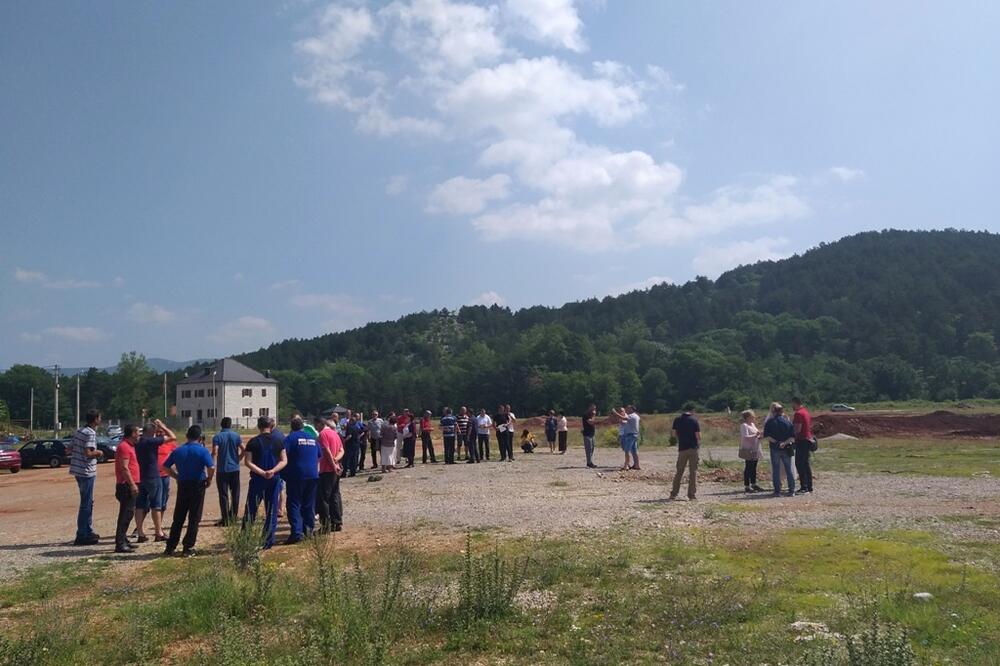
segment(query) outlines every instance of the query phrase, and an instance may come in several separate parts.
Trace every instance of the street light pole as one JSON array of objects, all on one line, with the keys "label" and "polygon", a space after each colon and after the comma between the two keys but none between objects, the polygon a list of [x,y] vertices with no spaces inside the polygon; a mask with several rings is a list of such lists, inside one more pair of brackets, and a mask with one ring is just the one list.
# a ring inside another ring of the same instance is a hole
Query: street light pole
[{"label": "street light pole", "polygon": [[34,388],[30,386],[29,401],[29,424],[28,431],[29,435],[33,433],[33,429],[34,399]]},{"label": "street light pole", "polygon": [[80,377],[79,372],[76,377],[76,429],[79,430],[80,426]]},{"label": "street light pole", "polygon": [[58,438],[59,432],[59,366],[55,364],[54,369],[54,417],[54,421],[53,425],[54,437]]},{"label": "street light pole", "polygon": [[212,378],[212,382],[213,390],[212,388],[213,398],[213,427],[217,427],[217,422],[218,418],[217,413],[217,406],[216,383],[216,377],[217,371],[213,369]]},{"label": "street light pole", "polygon": [[163,377],[163,419],[166,423],[168,417],[167,410],[167,374],[168,373],[164,372]]}]

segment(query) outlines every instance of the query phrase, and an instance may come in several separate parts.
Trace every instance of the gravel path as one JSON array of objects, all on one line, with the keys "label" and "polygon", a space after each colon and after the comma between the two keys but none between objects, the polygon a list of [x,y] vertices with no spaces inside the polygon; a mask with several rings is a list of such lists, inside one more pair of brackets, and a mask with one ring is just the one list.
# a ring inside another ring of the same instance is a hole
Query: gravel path
[{"label": "gravel path", "polygon": [[[704,525],[753,530],[801,527],[833,527],[852,530],[930,529],[950,539],[1000,542],[1000,480],[990,478],[956,479],[894,475],[852,475],[823,472],[821,455],[817,465],[816,493],[806,497],[772,498],[767,494],[745,495],[740,484],[702,481],[697,502],[666,501],[676,453],[672,450],[642,451],[643,472],[619,472],[619,453],[605,448],[598,451],[599,470],[582,467],[583,452],[573,448],[564,456],[542,453],[519,455],[514,463],[487,462],[479,465],[421,465],[376,477],[376,483],[363,476],[343,481],[346,533],[355,542],[419,525],[434,533],[460,533],[466,529],[495,529],[508,534],[539,536],[622,527],[644,532]],[[19,475],[0,474],[0,579],[9,578],[32,566],[84,557],[105,557],[136,561],[157,556],[162,545],[144,544],[136,556],[111,555],[117,503],[113,500],[113,470],[109,464],[99,467],[94,529],[106,536],[98,546],[78,548],[70,545],[75,525],[76,486],[66,470],[24,470]],[[198,546],[218,544],[222,531],[211,526],[219,515],[214,488],[209,491]],[[735,450],[712,449],[715,459],[735,460]]]}]

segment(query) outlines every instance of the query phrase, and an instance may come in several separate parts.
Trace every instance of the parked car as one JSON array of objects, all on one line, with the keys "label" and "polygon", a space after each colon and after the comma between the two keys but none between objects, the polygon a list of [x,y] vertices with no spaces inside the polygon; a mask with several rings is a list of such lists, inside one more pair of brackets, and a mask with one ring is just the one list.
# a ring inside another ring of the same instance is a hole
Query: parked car
[{"label": "parked car", "polygon": [[831,406],[831,411],[836,412],[853,412],[857,409],[846,404],[838,403]]},{"label": "parked car", "polygon": [[41,466],[47,466],[53,468],[57,468],[64,464],[70,464],[69,448],[64,440],[48,439],[44,440],[35,440],[24,443],[19,449],[22,467]]},{"label": "parked car", "polygon": [[13,444],[0,444],[0,469],[7,469],[14,473],[19,472],[22,465],[21,455]]},{"label": "parked car", "polygon": [[121,425],[110,425],[107,429],[107,436],[111,438],[117,436],[121,436],[123,430]]},{"label": "parked car", "polygon": [[97,447],[103,455],[98,461],[100,463],[107,462],[111,460],[114,460],[119,440],[115,440],[111,438],[98,436],[97,439]]},{"label": "parked car", "polygon": [[21,443],[22,439],[21,437],[14,435],[9,435],[0,442],[0,446],[8,445],[9,446],[15,446]]}]

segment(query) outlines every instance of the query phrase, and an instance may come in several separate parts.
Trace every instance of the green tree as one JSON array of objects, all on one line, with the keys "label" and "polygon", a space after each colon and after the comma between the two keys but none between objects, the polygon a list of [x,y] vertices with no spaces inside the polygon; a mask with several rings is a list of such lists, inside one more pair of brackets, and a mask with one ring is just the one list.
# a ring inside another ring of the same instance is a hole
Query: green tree
[{"label": "green tree", "polygon": [[149,385],[154,374],[147,363],[144,355],[133,351],[122,354],[114,375],[114,389],[109,409],[110,415],[118,418],[137,419],[142,417],[142,410],[150,408]]}]

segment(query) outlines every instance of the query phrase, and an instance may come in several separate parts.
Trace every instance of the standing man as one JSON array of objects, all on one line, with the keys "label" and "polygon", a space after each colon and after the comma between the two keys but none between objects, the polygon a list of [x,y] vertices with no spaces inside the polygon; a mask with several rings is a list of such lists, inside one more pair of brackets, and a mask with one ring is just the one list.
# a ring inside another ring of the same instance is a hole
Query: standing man
[{"label": "standing man", "polygon": [[[147,514],[151,514],[154,528],[154,542],[167,541],[162,526],[162,513],[160,508],[163,504],[162,495],[162,486],[158,450],[167,440],[176,440],[175,434],[157,419],[143,427],[143,436],[134,447],[139,466],[139,492],[137,497],[135,514],[137,535],[137,540],[140,544],[149,540],[144,531],[144,521]],[[156,436],[160,431],[165,436]]]},{"label": "standing man", "polygon": [[[638,441],[640,430],[640,418],[633,404],[618,410],[611,410],[621,422],[621,446],[624,452],[625,462],[622,468],[624,470],[631,469],[640,470],[638,455]],[[632,459],[631,468],[629,462],[630,455]]]},{"label": "standing man", "polygon": [[457,420],[450,407],[444,407],[443,414],[440,423],[444,445],[445,465],[455,464],[455,448],[457,429]]},{"label": "standing man", "polygon": [[549,410],[544,425],[544,430],[547,442],[550,450],[550,454],[555,452],[555,448],[557,436],[558,420],[557,421],[555,410]]},{"label": "standing man", "polygon": [[[470,418],[467,407],[461,406],[456,421],[457,421],[458,435],[456,445],[456,460],[461,460],[463,444],[467,442],[469,431]],[[468,448],[466,445],[466,459],[468,459]]]},{"label": "standing man", "polygon": [[321,533],[328,533],[332,531],[341,531],[343,520],[342,500],[339,484],[341,469],[341,460],[345,454],[343,444],[335,428],[331,428],[323,418],[316,416],[313,421],[319,434],[318,439],[321,455],[319,466],[319,475],[316,507],[320,521]]},{"label": "standing man", "polygon": [[264,523],[262,529],[264,539],[263,549],[270,549],[274,545],[281,489],[279,473],[287,464],[287,457],[284,447],[283,437],[273,432],[273,420],[268,417],[259,417],[257,424],[259,434],[250,440],[245,449],[244,462],[250,473],[247,501],[243,520],[245,524],[256,521],[258,507],[263,499],[265,511]]},{"label": "standing man", "polygon": [[368,422],[368,436],[371,453],[371,467],[374,471],[376,467],[377,461],[376,455],[381,444],[381,430],[384,425],[384,420],[380,417],[379,412],[373,410],[372,417]]},{"label": "standing man", "polygon": [[422,447],[422,464],[428,463],[428,456],[432,464],[436,464],[437,462],[433,445],[432,432],[433,432],[432,417],[432,412],[426,409],[420,421],[420,435]]},{"label": "standing man", "polygon": [[123,435],[115,454],[115,471],[116,479],[115,496],[119,503],[119,510],[116,529],[115,542],[115,553],[131,553],[136,547],[128,542],[127,538],[128,528],[134,516],[136,498],[138,494],[139,467],[134,447],[137,440],[137,427],[131,424],[126,424],[123,429]]},{"label": "standing man", "polygon": [[506,460],[505,438],[508,421],[505,411],[504,405],[500,404],[498,407],[494,420],[497,445],[501,463]]},{"label": "standing man", "polygon": [[205,490],[210,486],[215,472],[215,465],[211,454],[199,440],[203,437],[202,427],[193,424],[187,431],[185,444],[174,450],[165,460],[164,465],[170,476],[177,480],[177,495],[171,528],[166,544],[164,555],[169,557],[173,554],[180,539],[182,529],[186,519],[187,527],[183,541],[183,557],[190,557],[196,554],[194,548],[204,505]]},{"label": "standing man", "polygon": [[492,419],[486,412],[486,408],[480,408],[479,414],[476,418],[478,447],[478,460],[481,461],[484,459],[489,460],[489,441],[490,429],[493,425]]},{"label": "standing man", "polygon": [[468,463],[478,463],[482,461],[481,457],[478,453],[477,443],[478,435],[478,422],[476,418],[470,415],[468,423],[468,428],[465,440],[467,453]]},{"label": "standing man", "polygon": [[596,468],[597,466],[593,460],[595,448],[596,426],[596,406],[591,404],[586,413],[582,419],[582,434],[584,447],[588,468]]},{"label": "standing man", "polygon": [[[281,473],[286,483],[288,521],[292,532],[284,544],[289,545],[302,541],[305,536],[313,532],[315,525],[315,503],[319,472],[320,450],[316,440],[304,431],[304,420],[300,415],[292,416],[290,425],[292,432],[286,437],[284,442],[288,464]],[[357,460],[355,456],[354,461],[356,466]]]},{"label": "standing man", "polygon": [[813,434],[811,428],[811,415],[804,406],[800,398],[796,397],[791,400],[794,412],[792,421],[795,435],[795,465],[799,480],[799,494],[813,493],[813,480],[810,459],[813,443]]},{"label": "standing man", "polygon": [[244,454],[244,448],[241,436],[232,429],[232,418],[224,417],[221,421],[222,430],[212,438],[212,454],[216,462],[216,478],[221,518],[218,524],[222,526],[227,526],[237,518],[240,498],[240,461]]},{"label": "standing man", "polygon": [[356,476],[361,452],[360,443],[356,427],[356,417],[354,413],[349,411],[349,416],[343,428],[343,434],[338,433],[341,437],[345,451],[343,476],[352,477]]},{"label": "standing man", "polygon": [[689,403],[684,406],[684,412],[673,421],[672,432],[678,443],[678,455],[670,498],[672,501],[676,499],[680,489],[681,480],[686,466],[688,469],[688,499],[693,502],[696,498],[697,486],[697,470],[699,462],[699,450],[701,435],[699,422],[693,414],[693,405]]},{"label": "standing man", "polygon": [[80,497],[77,521],[77,527],[74,545],[96,545],[101,537],[93,531],[92,521],[97,465],[97,461],[102,455],[96,444],[96,428],[101,424],[101,413],[93,409],[87,412],[85,416],[86,425],[75,432],[70,445],[71,453],[70,474],[75,477]]}]

